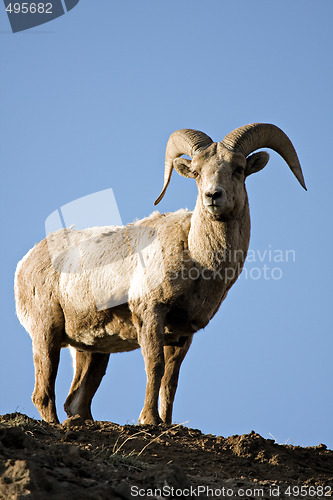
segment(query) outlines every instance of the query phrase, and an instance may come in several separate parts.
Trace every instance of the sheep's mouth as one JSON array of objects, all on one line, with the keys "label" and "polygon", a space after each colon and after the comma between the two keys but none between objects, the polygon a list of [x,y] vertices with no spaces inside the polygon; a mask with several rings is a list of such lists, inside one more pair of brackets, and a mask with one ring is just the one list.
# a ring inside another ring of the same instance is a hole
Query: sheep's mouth
[{"label": "sheep's mouth", "polygon": [[211,203],[213,204],[209,204],[205,205],[208,210],[213,212],[215,213],[216,211],[220,211],[222,208],[222,206],[217,204]]},{"label": "sheep's mouth", "polygon": [[210,214],[214,216],[219,216],[223,214],[225,206],[217,204],[213,202],[210,204],[204,204],[205,207]]},{"label": "sheep's mouth", "polygon": [[225,205],[219,205],[215,203],[210,203],[212,204],[204,204],[204,206],[208,213],[210,218],[214,220],[222,221],[226,221],[231,219],[232,217],[232,211],[227,209]]}]

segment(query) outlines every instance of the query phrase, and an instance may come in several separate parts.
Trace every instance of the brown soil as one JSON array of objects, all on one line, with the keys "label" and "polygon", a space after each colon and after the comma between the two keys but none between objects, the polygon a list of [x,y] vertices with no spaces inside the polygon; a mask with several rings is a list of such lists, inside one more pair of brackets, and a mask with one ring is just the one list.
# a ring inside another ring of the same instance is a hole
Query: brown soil
[{"label": "brown soil", "polygon": [[94,499],[123,500],[147,498],[165,499],[180,498],[288,498],[333,498],[333,451],[327,450],[325,445],[304,448],[287,445],[279,445],[262,437],[253,431],[249,434],[225,438],[220,436],[204,435],[199,430],[178,426],[120,426],[110,422],[84,422],[77,417],[65,421],[63,425],[55,425],[35,420],[18,413],[0,416],[0,499]]}]

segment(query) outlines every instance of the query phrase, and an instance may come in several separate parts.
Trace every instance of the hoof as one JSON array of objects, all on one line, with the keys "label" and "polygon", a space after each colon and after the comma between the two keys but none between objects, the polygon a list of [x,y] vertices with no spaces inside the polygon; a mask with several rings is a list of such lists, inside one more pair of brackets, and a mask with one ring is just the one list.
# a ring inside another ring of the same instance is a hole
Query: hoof
[{"label": "hoof", "polygon": [[68,428],[78,426],[84,425],[86,421],[87,420],[91,421],[93,419],[85,419],[80,416],[79,414],[72,416],[65,420],[64,420],[62,424],[63,426]]},{"label": "hoof", "polygon": [[138,421],[140,425],[151,425],[155,426],[163,422],[162,421],[162,420],[158,414],[153,414],[146,412],[144,412],[142,411],[139,417]]}]

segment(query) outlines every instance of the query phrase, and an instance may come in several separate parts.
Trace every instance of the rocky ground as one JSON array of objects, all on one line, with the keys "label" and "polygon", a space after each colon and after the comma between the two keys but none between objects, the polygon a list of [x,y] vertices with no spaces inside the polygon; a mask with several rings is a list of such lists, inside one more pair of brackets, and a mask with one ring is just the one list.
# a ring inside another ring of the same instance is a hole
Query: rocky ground
[{"label": "rocky ground", "polygon": [[267,499],[280,498],[333,498],[333,451],[327,450],[325,445],[305,448],[275,444],[273,440],[264,439],[253,431],[249,434],[227,437],[204,435],[198,430],[176,425],[170,426],[120,426],[110,422],[84,422],[75,416],[61,425],[54,425],[32,419],[21,413],[0,416],[0,499],[90,499],[127,500],[137,498],[171,499],[176,498],[263,498]]}]

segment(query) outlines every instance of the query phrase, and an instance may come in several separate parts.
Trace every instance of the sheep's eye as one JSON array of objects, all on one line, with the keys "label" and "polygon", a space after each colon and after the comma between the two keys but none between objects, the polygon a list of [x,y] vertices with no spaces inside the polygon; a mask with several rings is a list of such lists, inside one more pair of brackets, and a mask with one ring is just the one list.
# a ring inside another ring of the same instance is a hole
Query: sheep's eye
[{"label": "sheep's eye", "polygon": [[240,174],[241,175],[243,174],[245,169],[241,166],[238,166],[234,171],[234,173]]},{"label": "sheep's eye", "polygon": [[194,178],[197,178],[199,174],[198,173],[198,172],[194,170],[192,173],[193,173]]}]

